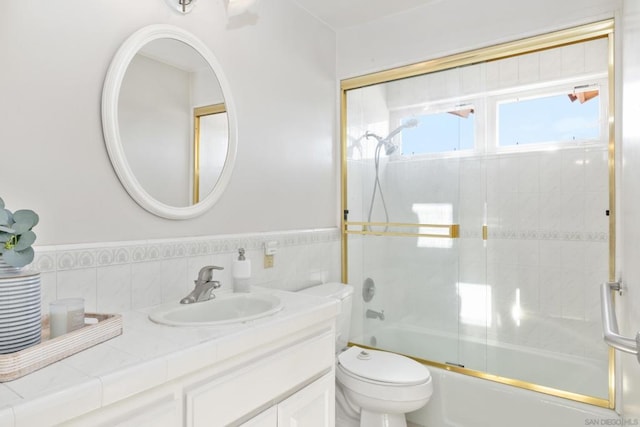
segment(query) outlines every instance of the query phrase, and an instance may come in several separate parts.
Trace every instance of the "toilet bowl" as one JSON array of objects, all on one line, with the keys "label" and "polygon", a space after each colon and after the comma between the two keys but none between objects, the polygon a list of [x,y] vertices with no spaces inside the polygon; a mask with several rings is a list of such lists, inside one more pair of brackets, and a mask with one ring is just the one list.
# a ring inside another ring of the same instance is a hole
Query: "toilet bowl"
[{"label": "toilet bowl", "polygon": [[336,360],[336,427],[407,427],[405,413],[419,409],[428,402],[433,392],[433,386],[429,370],[423,365],[407,357],[384,351],[360,348],[356,346],[346,347],[349,331],[353,290],[352,286],[336,283],[331,283],[312,287],[300,292],[339,299],[341,303],[341,313],[337,321],[336,346],[338,353]]},{"label": "toilet bowl", "polygon": [[336,374],[337,386],[353,409],[359,409],[360,419],[360,425],[370,427],[406,427],[405,413],[414,411],[425,405],[429,400],[433,391],[433,386],[429,370],[419,363],[397,354],[374,350],[365,350],[353,345],[338,356],[338,363],[336,367]]}]

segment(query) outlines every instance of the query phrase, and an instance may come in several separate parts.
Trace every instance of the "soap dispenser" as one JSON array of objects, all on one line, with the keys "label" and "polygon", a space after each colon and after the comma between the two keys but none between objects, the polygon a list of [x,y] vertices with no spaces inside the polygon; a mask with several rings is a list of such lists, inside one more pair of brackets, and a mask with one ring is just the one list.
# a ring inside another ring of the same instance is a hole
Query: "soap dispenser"
[{"label": "soap dispenser", "polygon": [[234,288],[234,292],[250,292],[249,278],[251,277],[251,261],[245,258],[245,249],[241,247],[238,251],[238,259],[233,261],[233,270]]}]

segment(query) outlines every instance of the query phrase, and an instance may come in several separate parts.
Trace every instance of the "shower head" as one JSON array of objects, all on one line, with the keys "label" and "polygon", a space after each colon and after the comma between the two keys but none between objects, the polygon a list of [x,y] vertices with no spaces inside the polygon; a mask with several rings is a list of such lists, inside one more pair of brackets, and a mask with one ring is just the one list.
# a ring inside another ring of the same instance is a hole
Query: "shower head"
[{"label": "shower head", "polygon": [[379,144],[383,144],[386,154],[389,155],[395,152],[398,147],[390,141],[399,133],[404,129],[414,127],[418,125],[418,120],[414,118],[408,120],[389,133],[384,139],[379,140]]}]

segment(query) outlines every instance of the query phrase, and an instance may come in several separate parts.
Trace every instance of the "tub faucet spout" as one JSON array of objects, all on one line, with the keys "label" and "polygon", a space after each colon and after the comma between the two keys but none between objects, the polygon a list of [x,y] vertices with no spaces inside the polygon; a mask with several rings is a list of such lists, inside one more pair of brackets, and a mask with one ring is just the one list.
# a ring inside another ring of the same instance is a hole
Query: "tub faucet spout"
[{"label": "tub faucet spout", "polygon": [[385,319],[384,310],[382,310],[379,312],[374,310],[368,309],[366,312],[366,318],[377,318],[384,322]]},{"label": "tub faucet spout", "polygon": [[221,287],[220,282],[212,280],[213,270],[222,270],[224,267],[212,266],[204,266],[199,272],[198,277],[195,281],[194,279],[195,287],[192,292],[180,301],[181,304],[189,304],[209,300],[216,297],[212,292],[212,291]]}]

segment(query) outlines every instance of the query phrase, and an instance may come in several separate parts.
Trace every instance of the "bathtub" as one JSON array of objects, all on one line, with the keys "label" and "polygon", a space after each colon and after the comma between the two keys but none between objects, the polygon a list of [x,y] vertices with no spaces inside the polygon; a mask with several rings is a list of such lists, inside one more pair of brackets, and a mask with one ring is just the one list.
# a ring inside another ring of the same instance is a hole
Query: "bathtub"
[{"label": "bathtub", "polygon": [[[434,395],[426,407],[407,416],[408,420],[420,426],[433,427],[521,427],[605,425],[601,422],[619,423],[619,416],[615,411],[583,403],[454,372],[440,367],[430,366],[434,384]],[[450,360],[451,354],[460,354],[467,368],[567,391],[601,398],[606,397],[608,371],[604,363],[584,358],[565,356],[543,351],[535,351],[522,347],[491,343],[472,339],[458,340],[457,338],[411,326],[397,325],[384,327],[356,342],[436,361],[458,363],[458,360]]]}]

